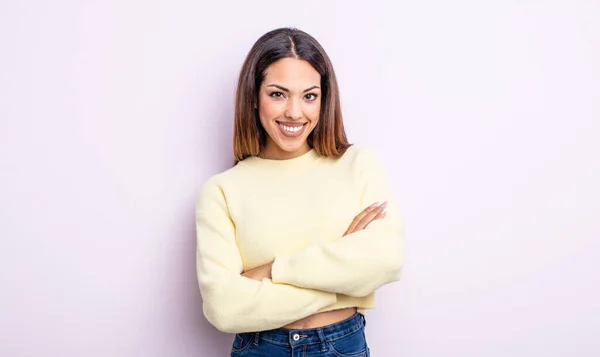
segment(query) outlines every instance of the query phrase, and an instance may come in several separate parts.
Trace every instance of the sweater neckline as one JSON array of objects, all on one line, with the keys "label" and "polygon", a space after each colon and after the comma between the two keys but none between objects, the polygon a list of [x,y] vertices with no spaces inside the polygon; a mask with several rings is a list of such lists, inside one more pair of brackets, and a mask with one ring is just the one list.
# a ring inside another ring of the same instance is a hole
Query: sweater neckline
[{"label": "sweater neckline", "polygon": [[245,163],[259,166],[277,168],[299,168],[309,163],[313,162],[320,157],[320,156],[314,148],[311,148],[310,150],[303,154],[293,158],[287,159],[271,159],[263,158],[256,156],[251,156],[242,161],[242,163]]}]

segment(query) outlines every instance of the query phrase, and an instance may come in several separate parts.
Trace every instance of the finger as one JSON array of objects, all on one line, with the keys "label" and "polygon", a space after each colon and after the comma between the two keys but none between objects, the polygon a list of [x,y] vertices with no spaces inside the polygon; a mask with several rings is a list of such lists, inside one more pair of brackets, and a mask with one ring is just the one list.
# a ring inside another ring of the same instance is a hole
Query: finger
[{"label": "finger", "polygon": [[384,218],[386,214],[383,209],[374,216],[370,221],[368,221],[363,229],[369,226],[369,224],[377,220]]},{"label": "finger", "polygon": [[387,209],[388,202],[386,201],[379,205],[374,211],[367,215],[364,219],[368,221],[367,225],[375,220],[382,218],[382,216],[385,216]]},{"label": "finger", "polygon": [[375,216],[376,217],[378,213],[379,212],[373,212],[363,218],[356,226],[354,231],[357,231],[365,229],[368,225],[368,224],[372,222]]},{"label": "finger", "polygon": [[355,219],[357,219],[357,222],[364,218],[366,215],[373,211],[377,209],[381,204],[380,202],[376,202],[371,205],[367,207],[356,216]]},{"label": "finger", "polygon": [[386,216],[387,212],[387,202],[386,202],[384,207],[383,208],[375,218],[374,220],[384,218]]},{"label": "finger", "polygon": [[376,202],[366,208],[354,218],[350,225],[350,226],[344,234],[344,236],[349,234],[357,230],[358,230],[357,227],[360,222],[370,213],[378,209],[381,205],[379,202]]},{"label": "finger", "polygon": [[361,230],[365,228],[373,221],[377,219],[381,218],[381,214],[385,214],[387,205],[387,202],[384,202],[383,204],[379,206],[374,210],[373,210],[363,217],[360,222],[356,225],[355,230],[356,231]]},{"label": "finger", "polygon": [[385,218],[386,214],[387,213],[383,210],[377,214],[376,217],[375,217],[369,222],[367,224],[365,227],[365,228],[369,226],[369,224],[377,220]]},{"label": "finger", "polygon": [[363,218],[369,213],[373,211],[379,206],[379,202],[375,202],[375,203],[371,205],[366,208],[354,218],[349,227],[345,235],[350,233],[354,231],[356,227]]}]

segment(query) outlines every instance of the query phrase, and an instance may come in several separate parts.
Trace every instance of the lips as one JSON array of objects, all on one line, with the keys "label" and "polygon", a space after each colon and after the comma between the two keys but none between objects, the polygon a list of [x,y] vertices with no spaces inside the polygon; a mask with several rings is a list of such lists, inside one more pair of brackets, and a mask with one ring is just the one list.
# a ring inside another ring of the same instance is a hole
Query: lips
[{"label": "lips", "polygon": [[285,123],[277,122],[278,126],[280,130],[285,136],[294,137],[299,136],[303,133],[307,123]]}]

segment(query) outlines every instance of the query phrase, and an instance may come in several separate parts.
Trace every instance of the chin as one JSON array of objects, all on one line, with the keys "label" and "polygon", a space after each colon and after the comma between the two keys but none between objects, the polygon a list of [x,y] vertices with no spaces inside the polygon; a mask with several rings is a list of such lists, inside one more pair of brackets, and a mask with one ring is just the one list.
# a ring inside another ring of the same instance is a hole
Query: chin
[{"label": "chin", "polygon": [[[307,141],[314,128],[309,122],[303,130],[305,131],[296,136],[284,134],[277,123],[266,130],[272,146],[271,150],[273,154],[287,157],[299,155],[310,150],[310,147]],[[280,154],[276,154],[277,151]]]},{"label": "chin", "polygon": [[276,143],[280,150],[281,150],[287,153],[294,153],[300,150],[301,150],[307,146],[308,146],[305,139],[303,142],[291,144],[289,143],[281,143],[283,142]]}]

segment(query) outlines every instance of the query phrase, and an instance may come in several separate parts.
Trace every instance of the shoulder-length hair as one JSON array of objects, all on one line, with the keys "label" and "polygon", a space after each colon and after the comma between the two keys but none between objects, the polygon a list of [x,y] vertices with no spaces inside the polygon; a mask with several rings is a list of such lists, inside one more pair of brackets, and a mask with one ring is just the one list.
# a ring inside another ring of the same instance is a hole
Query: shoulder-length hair
[{"label": "shoulder-length hair", "polygon": [[321,107],[318,123],[307,139],[309,146],[317,151],[319,155],[336,158],[340,158],[349,146],[343,124],[338,86],[332,63],[321,45],[310,35],[300,30],[292,28],[281,28],[270,31],[259,38],[249,52],[242,67],[237,84],[234,120],[233,148],[236,164],[250,156],[258,155],[266,144],[267,133],[260,122],[258,115],[258,93],[268,67],[275,62],[284,58],[292,58],[304,60],[311,64],[321,77]]}]

